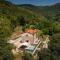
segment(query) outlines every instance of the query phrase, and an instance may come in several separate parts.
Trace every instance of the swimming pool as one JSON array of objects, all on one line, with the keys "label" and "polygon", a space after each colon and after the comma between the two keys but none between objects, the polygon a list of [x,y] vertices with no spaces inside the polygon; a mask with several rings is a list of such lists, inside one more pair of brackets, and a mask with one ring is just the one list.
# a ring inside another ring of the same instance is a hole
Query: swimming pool
[{"label": "swimming pool", "polygon": [[26,52],[32,53],[36,47],[36,45],[32,45],[28,46],[27,48],[24,48],[28,51]]}]

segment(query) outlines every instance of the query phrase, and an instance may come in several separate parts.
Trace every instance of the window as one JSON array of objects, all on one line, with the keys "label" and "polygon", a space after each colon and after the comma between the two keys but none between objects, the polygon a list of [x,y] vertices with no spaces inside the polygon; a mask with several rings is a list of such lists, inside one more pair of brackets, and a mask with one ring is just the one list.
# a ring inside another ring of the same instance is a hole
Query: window
[{"label": "window", "polygon": [[26,42],[29,42],[27,39]]},{"label": "window", "polygon": [[20,42],[21,43],[23,43],[22,39]]},{"label": "window", "polygon": [[25,35],[28,36],[28,34]]}]

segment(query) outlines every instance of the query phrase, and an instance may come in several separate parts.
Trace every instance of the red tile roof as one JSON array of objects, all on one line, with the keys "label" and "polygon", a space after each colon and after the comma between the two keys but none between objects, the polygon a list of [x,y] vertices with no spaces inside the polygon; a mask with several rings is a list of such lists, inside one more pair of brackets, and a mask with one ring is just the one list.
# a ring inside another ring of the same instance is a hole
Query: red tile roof
[{"label": "red tile roof", "polygon": [[34,34],[38,31],[35,29],[33,29],[29,28],[31,29],[26,29],[25,33],[26,32],[30,33],[33,34]]}]

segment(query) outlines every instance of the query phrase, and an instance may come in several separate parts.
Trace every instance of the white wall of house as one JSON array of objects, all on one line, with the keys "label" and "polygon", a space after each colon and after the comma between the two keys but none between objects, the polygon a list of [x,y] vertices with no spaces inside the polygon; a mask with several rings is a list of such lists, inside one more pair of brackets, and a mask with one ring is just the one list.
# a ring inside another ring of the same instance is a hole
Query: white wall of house
[{"label": "white wall of house", "polygon": [[39,40],[38,42],[38,38],[36,38],[36,34],[32,35],[34,34],[26,33],[21,34],[18,38],[17,38],[13,40],[10,40],[10,42],[8,42],[13,44],[18,48],[22,45],[26,43],[31,44],[29,45],[34,44],[38,44]]},{"label": "white wall of house", "polygon": [[29,33],[25,33],[21,34],[22,41],[26,42],[27,40],[31,45],[33,41],[33,35]]}]

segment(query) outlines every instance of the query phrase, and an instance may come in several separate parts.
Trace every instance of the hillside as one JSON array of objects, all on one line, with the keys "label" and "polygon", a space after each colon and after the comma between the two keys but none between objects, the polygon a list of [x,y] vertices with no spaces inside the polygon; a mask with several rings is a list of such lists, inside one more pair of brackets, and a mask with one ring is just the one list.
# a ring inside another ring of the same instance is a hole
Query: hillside
[{"label": "hillside", "polygon": [[3,0],[4,1],[0,1],[0,14],[2,14],[8,16],[19,16],[17,17],[23,16],[29,20],[31,19],[31,20],[36,18],[39,19],[43,19],[41,20],[48,18],[52,18],[52,16],[55,17],[56,15],[60,15],[60,3],[55,4],[50,6],[35,6],[30,4],[26,4],[16,5],[10,2]]},{"label": "hillside", "polygon": [[[36,6],[29,4],[24,4],[20,5],[20,4],[18,5],[14,4],[9,1],[5,0],[0,0],[0,60],[15,60],[13,59],[17,60],[23,58],[23,60],[34,60],[34,59],[32,59],[36,57],[34,56],[34,57],[30,54],[25,52],[26,51],[23,49],[21,50],[24,50],[24,52],[22,53],[19,52],[17,55],[13,55],[11,51],[13,50],[11,49],[15,49],[15,50],[16,52],[16,47],[11,44],[10,44],[6,42],[10,40],[8,39],[14,38],[19,35],[19,38],[20,37],[21,37],[20,34],[24,32],[28,29],[30,29],[30,30],[26,32],[29,32],[30,31],[34,33],[34,31],[39,33],[35,34],[36,38],[39,37],[38,40],[39,40],[41,36],[43,38],[44,37],[44,42],[46,38],[44,36],[49,36],[50,42],[49,40],[48,47],[47,49],[42,49],[41,51],[41,49],[43,45],[44,44],[48,42],[46,42],[42,43],[42,46],[40,45],[36,52],[36,56],[38,59],[35,59],[36,60],[60,60],[60,3],[55,4],[50,6]],[[30,33],[31,36],[32,34],[33,41],[35,37],[33,36],[35,35]],[[21,39],[21,40],[24,40],[25,40],[25,36],[24,38],[22,37],[23,39]],[[19,39],[19,42],[23,43],[22,42],[24,41],[20,41],[20,40],[20,38]],[[29,38],[29,35],[26,35],[26,37],[28,36]],[[19,45],[19,43],[16,44]],[[29,40],[31,39],[26,39]],[[13,40],[12,42],[14,43]],[[28,42],[30,41],[25,41]]]},{"label": "hillside", "polygon": [[56,9],[54,10],[60,11],[60,3],[56,3],[56,4],[51,6],[51,8]]},{"label": "hillside", "polygon": [[[21,6],[16,5],[8,1],[5,1],[6,0],[0,1],[0,14],[6,15],[6,16],[18,16],[19,17],[19,16],[23,16],[30,20],[30,19],[34,19],[35,17],[38,18],[38,17],[41,17],[43,19],[44,16],[43,16],[40,14],[40,16],[37,13],[35,13],[36,12],[31,10],[31,9],[29,9],[22,7],[22,5]],[[30,5],[31,7],[30,8],[34,8],[34,6],[33,5]],[[34,10],[36,9],[36,8]],[[28,6],[29,7],[29,6]],[[33,6],[33,7],[32,7]]]},{"label": "hillside", "polygon": [[[46,28],[47,30],[47,27],[51,26],[52,23],[54,22],[56,25],[56,21],[58,25],[60,22],[60,14],[59,10],[60,4],[59,3],[49,6],[35,6],[30,4],[26,4],[18,5],[12,3],[8,1],[2,0],[4,1],[0,1],[0,15],[5,17],[8,18],[11,23],[12,23],[13,27],[15,27],[17,25],[21,25],[21,24],[26,26],[27,28],[26,24],[28,24],[29,27],[31,24],[35,27],[33,28],[41,29],[45,29]],[[49,25],[47,26],[45,25],[49,24],[51,25]],[[58,8],[57,9],[57,7],[58,7]],[[23,20],[24,20],[24,21],[23,22]],[[53,23],[53,25],[54,25],[54,24]]]},{"label": "hillside", "polygon": [[25,16],[27,17],[32,16],[30,17],[34,16],[34,13],[31,11],[24,8],[18,7],[15,5],[7,1],[0,1],[0,14],[7,15],[9,15],[14,16],[12,15],[17,16]]},{"label": "hillside", "polygon": [[56,4],[48,6],[36,6],[29,4],[25,4],[19,5],[17,6],[23,7],[36,13],[36,14],[45,16],[46,18],[49,17],[51,18],[52,16],[55,17],[56,15],[60,15],[60,3],[56,3]]}]

